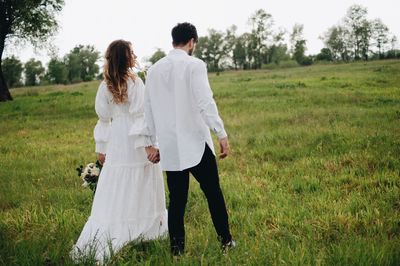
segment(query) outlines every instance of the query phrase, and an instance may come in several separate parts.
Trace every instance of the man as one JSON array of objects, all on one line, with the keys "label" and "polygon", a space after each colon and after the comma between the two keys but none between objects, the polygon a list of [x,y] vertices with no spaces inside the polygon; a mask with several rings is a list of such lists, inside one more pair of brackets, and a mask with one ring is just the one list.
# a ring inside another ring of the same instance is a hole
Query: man
[{"label": "man", "polygon": [[[198,38],[196,29],[191,23],[180,23],[172,29],[173,49],[167,56],[160,60],[149,69],[146,81],[145,110],[146,121],[153,144],[158,140],[162,169],[166,171],[170,199],[168,221],[171,249],[172,255],[179,255],[183,253],[185,244],[184,215],[188,195],[189,179],[190,172],[198,182],[207,199],[213,223],[224,250],[235,245],[229,230],[228,217],[224,199],[219,183],[219,179],[213,144],[210,133],[210,129],[218,136],[221,151],[220,158],[225,158],[229,153],[229,145],[227,136],[209,85],[206,66],[204,62],[191,56],[195,48]],[[148,151],[148,157],[150,161],[157,162],[159,158],[157,152]]]}]

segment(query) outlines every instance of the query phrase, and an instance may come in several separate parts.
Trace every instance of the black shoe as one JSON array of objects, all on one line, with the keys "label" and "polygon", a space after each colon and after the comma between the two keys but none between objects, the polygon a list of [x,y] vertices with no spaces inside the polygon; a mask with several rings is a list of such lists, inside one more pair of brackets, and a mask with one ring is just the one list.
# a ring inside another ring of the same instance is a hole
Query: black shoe
[{"label": "black shoe", "polygon": [[230,250],[236,247],[236,243],[232,238],[229,242],[221,244],[221,248],[223,253],[225,254],[229,251],[227,250]]},{"label": "black shoe", "polygon": [[171,249],[171,253],[173,257],[179,257],[183,255],[184,251],[184,250],[177,246],[172,246]]},{"label": "black shoe", "polygon": [[173,237],[175,238],[170,239],[171,251],[172,256],[176,257],[179,256],[183,255],[184,252],[185,242],[184,238],[178,237],[180,238]]}]

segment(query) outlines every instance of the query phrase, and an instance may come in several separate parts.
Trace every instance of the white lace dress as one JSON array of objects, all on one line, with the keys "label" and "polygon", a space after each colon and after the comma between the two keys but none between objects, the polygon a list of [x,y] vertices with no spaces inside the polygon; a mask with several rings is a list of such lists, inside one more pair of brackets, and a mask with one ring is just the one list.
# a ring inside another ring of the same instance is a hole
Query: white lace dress
[{"label": "white lace dress", "polygon": [[99,118],[98,122],[94,130],[94,136],[96,143],[96,152],[106,153],[106,160],[100,175],[94,199],[90,216],[82,231],[80,236],[71,253],[72,257],[76,259],[80,257],[95,254],[97,260],[101,261],[110,255],[110,248],[115,253],[128,242],[134,240],[151,240],[165,235],[167,231],[167,216],[162,172],[159,164],[153,164],[148,161],[144,147],[155,143],[147,134],[147,129],[144,119],[144,83],[138,78],[128,82],[128,102],[123,104],[116,104],[112,102],[112,95],[108,90],[104,81],[100,85],[96,97],[95,108]]}]

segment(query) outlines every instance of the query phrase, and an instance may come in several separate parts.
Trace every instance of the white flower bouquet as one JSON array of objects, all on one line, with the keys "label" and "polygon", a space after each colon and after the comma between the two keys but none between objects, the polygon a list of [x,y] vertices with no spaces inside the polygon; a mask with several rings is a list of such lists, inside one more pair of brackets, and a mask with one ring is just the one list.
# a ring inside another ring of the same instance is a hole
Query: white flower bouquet
[{"label": "white flower bouquet", "polygon": [[99,176],[102,168],[102,166],[99,161],[94,162],[96,163],[90,163],[85,166],[87,167],[83,167],[83,165],[82,165],[76,169],[78,171],[78,175],[84,182],[81,186],[88,187],[95,193]]}]

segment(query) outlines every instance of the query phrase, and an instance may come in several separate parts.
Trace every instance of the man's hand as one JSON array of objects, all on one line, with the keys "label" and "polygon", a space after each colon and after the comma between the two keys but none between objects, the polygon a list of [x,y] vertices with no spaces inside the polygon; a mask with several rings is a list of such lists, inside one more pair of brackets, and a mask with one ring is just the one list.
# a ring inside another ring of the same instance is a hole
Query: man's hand
[{"label": "man's hand", "polygon": [[145,152],[146,150],[148,160],[153,163],[158,163],[160,160],[159,154],[159,150],[151,146],[147,147],[145,147]]},{"label": "man's hand", "polygon": [[219,139],[220,149],[220,153],[219,158],[222,159],[223,159],[228,156],[228,155],[230,151],[229,142],[227,137],[221,139]]},{"label": "man's hand", "polygon": [[98,153],[98,159],[101,165],[103,165],[104,164],[106,155],[101,153]]}]

